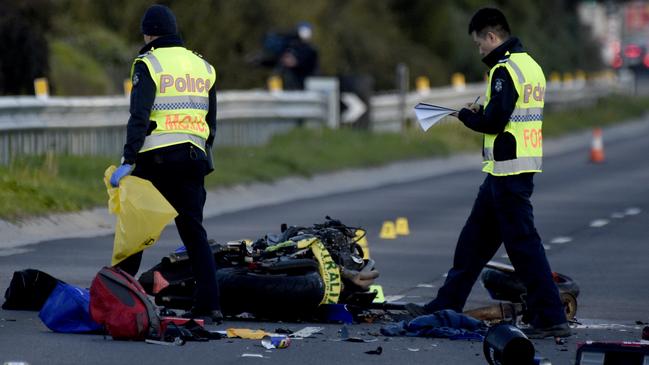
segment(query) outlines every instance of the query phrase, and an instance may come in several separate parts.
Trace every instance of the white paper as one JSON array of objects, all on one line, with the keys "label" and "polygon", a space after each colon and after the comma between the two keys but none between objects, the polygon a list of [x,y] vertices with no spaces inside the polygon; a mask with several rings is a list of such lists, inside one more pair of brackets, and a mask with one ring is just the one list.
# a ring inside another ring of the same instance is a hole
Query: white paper
[{"label": "white paper", "polygon": [[289,337],[298,338],[307,338],[311,336],[316,333],[320,333],[325,328],[323,327],[305,327],[300,330],[293,333],[289,335]]},{"label": "white paper", "polygon": [[422,129],[426,131],[431,127],[439,122],[442,118],[455,112],[457,112],[457,110],[440,106],[424,103],[418,103],[414,108],[418,121]]}]

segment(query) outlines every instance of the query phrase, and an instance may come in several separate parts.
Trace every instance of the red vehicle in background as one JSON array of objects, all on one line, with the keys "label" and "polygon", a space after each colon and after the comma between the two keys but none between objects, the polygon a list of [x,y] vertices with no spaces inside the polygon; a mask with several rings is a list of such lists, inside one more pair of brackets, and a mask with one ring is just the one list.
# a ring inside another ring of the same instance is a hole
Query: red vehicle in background
[{"label": "red vehicle in background", "polygon": [[623,23],[621,40],[612,44],[613,57],[610,65],[617,70],[623,67],[636,71],[640,71],[649,70],[649,3],[642,1],[635,1],[624,5],[623,12]]}]

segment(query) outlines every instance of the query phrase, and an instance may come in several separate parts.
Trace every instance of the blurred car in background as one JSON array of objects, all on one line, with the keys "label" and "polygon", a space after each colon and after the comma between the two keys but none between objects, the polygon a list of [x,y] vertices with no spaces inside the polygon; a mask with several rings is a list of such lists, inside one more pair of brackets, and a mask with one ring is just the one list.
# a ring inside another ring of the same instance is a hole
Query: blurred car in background
[{"label": "blurred car in background", "polygon": [[649,46],[646,42],[634,41],[627,41],[622,43],[618,43],[613,46],[613,57],[611,65],[614,69],[628,68],[634,71],[649,71]]}]

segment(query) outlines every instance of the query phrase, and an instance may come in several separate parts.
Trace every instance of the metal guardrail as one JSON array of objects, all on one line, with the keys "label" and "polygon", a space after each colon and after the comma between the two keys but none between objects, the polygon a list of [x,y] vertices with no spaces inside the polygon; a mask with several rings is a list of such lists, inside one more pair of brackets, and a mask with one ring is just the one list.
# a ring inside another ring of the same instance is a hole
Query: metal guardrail
[{"label": "metal guardrail", "polygon": [[[110,97],[40,98],[30,97],[0,97],[0,164],[6,164],[19,155],[45,154],[49,152],[78,155],[107,155],[120,156],[126,136],[129,100],[123,96]],[[265,143],[275,134],[288,131],[302,124],[319,124],[335,128],[339,125],[338,84],[330,79],[320,78],[312,83],[314,90],[277,92],[258,91],[232,91],[217,93],[217,145],[257,145]],[[466,84],[463,88],[444,87],[432,89],[425,93],[389,94],[372,96],[370,103],[370,128],[374,131],[399,131],[402,127],[402,117],[414,118],[413,106],[419,102],[428,102],[450,107],[458,107],[484,93],[485,83]],[[579,85],[547,85],[546,98],[548,104],[569,103],[596,98],[621,88],[615,80],[608,79],[603,81],[590,82]]]},{"label": "metal guardrail", "polygon": [[[33,97],[0,97],[0,164],[6,164],[19,155],[43,154],[49,152],[78,155],[109,155],[120,156],[126,139],[126,123],[129,117],[129,100],[122,96],[111,97],[57,98],[38,99]],[[232,91],[219,93],[217,99],[218,130],[216,144],[223,145],[255,145],[264,143],[275,134],[287,131],[306,121],[326,122],[328,118],[326,100],[322,93],[313,91],[270,93],[262,91]]]},{"label": "metal guardrail", "polygon": [[[371,127],[373,131],[387,131],[396,132],[401,130],[403,122],[401,116],[411,119],[415,119],[413,106],[420,102],[424,102],[456,109],[463,107],[466,103],[474,100],[477,96],[485,94],[486,83],[471,83],[459,88],[450,86],[432,89],[427,92],[413,92],[401,95],[395,93],[373,96],[371,100]],[[627,82],[623,82],[610,78],[602,78],[587,81],[567,83],[556,82],[548,83],[545,98],[546,107],[551,108],[567,107],[585,103],[591,103],[598,98],[616,92],[629,92],[631,85]],[[399,110],[400,105],[405,105],[406,111]]]}]

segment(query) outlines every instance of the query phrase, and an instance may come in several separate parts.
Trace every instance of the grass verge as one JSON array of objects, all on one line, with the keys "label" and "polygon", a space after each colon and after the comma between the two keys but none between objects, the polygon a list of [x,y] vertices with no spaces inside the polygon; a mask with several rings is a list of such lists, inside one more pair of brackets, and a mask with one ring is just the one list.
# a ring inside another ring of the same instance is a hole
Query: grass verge
[{"label": "grass verge", "polygon": [[[473,132],[454,121],[436,126],[425,133],[415,126],[402,133],[373,133],[344,129],[337,130],[319,129],[297,129],[274,138],[266,146],[238,148],[224,147],[215,150],[216,171],[207,177],[206,186],[215,187],[260,181],[269,182],[285,176],[310,176],[314,174],[341,169],[375,166],[395,161],[448,155],[462,151],[479,150],[481,143],[481,135]],[[107,196],[102,179],[106,166],[117,163],[118,157],[62,156],[47,155],[22,158],[7,166],[0,166],[0,219],[13,221],[26,217],[57,212],[69,212],[106,204]],[[649,97],[628,97],[616,96],[603,99],[591,107],[546,113],[544,124],[544,136],[555,136],[595,126],[604,126],[644,115],[648,109]]]}]

